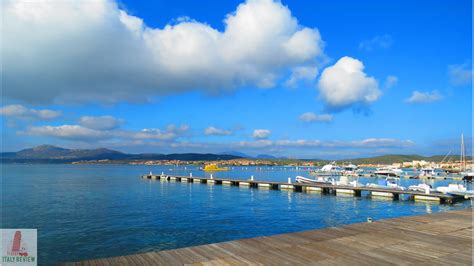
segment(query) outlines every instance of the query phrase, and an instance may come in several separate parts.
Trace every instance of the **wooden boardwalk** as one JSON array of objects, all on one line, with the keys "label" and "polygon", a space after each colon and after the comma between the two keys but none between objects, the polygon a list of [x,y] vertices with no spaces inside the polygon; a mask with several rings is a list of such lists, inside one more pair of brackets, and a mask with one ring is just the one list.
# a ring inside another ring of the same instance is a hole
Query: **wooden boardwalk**
[{"label": "wooden boardwalk", "polygon": [[264,237],[260,237],[171,250],[92,260],[65,264],[69,265],[309,265],[462,265],[473,265],[473,227],[472,222],[473,208],[466,209],[423,215],[381,220],[370,223],[361,223],[337,227]]}]

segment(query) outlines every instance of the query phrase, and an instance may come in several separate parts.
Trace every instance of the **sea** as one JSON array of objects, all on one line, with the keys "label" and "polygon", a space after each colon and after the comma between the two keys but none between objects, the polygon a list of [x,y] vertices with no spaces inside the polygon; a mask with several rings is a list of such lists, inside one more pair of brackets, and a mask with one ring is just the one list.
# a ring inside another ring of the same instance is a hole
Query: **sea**
[{"label": "sea", "polygon": [[[49,164],[1,164],[1,228],[26,228],[37,229],[38,265],[49,265],[57,263],[172,249],[232,240],[322,228],[367,221],[369,217],[375,220],[402,216],[415,215],[465,208],[472,204],[468,201],[452,205],[404,200],[396,201],[363,197],[349,197],[264,189],[194,183],[164,182],[157,180],[142,179],[141,175],[151,173],[156,174],[206,176],[212,174],[200,171],[198,166],[95,165]],[[281,181],[293,180],[298,175],[309,176],[308,167],[239,167],[227,171],[212,173],[214,177],[245,179]],[[401,185],[418,184],[421,180],[401,179]],[[454,181],[430,181],[434,187]],[[360,182],[376,182],[375,178],[360,178]]]}]

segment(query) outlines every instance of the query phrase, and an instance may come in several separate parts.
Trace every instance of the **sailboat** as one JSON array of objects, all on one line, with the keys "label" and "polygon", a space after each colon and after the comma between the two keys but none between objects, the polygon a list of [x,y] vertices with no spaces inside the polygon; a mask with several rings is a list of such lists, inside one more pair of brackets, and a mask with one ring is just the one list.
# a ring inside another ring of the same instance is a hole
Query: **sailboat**
[{"label": "sailboat", "polygon": [[[463,181],[472,182],[472,181],[474,177],[474,173],[472,165],[471,165],[469,170],[466,166],[466,159],[464,143],[464,137],[462,133],[461,135],[461,146],[460,165],[460,173],[462,177]],[[471,159],[472,161],[472,156]]]}]

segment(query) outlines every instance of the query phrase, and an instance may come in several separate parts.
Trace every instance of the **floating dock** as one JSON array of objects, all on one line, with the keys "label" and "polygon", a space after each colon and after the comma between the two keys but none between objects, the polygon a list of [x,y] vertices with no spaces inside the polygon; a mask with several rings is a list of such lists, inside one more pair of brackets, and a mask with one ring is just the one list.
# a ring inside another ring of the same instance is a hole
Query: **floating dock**
[{"label": "floating dock", "polygon": [[472,208],[450,211],[424,215],[403,217],[391,219],[379,220],[369,223],[361,223],[301,232],[252,238],[171,250],[153,252],[84,261],[75,263],[66,263],[65,265],[215,265],[371,265],[473,265],[472,251],[473,245]]},{"label": "floating dock", "polygon": [[450,204],[467,199],[468,198],[461,195],[451,195],[438,192],[431,192],[427,194],[423,192],[406,190],[389,189],[383,188],[365,187],[363,186],[357,187],[346,185],[316,184],[281,182],[266,181],[229,179],[223,178],[214,178],[186,176],[172,176],[162,174],[164,175],[143,175],[142,178],[149,179],[174,182],[204,183],[208,184],[225,185],[246,187],[253,188],[260,188],[301,192],[319,192],[324,194],[361,196],[364,191],[371,197],[378,198],[382,197],[387,198],[391,198],[395,200],[399,199],[401,195],[408,195],[410,199],[417,201],[429,201]]}]

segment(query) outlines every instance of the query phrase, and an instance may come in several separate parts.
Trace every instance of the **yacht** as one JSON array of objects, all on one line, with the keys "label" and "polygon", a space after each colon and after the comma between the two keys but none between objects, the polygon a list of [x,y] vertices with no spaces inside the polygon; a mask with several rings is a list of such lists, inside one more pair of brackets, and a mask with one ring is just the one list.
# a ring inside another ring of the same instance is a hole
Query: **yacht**
[{"label": "yacht", "polygon": [[390,166],[385,167],[377,168],[375,172],[374,170],[374,174],[377,176],[398,177],[404,172],[399,168],[394,167]]},{"label": "yacht", "polygon": [[436,171],[434,168],[430,167],[428,167],[420,169],[420,174],[419,172],[418,178],[425,178],[430,179],[437,178],[441,176],[441,173]]},{"label": "yacht", "polygon": [[312,172],[312,174],[319,175],[329,176],[342,175],[343,169],[340,167],[336,165],[335,161],[332,162],[323,166],[322,168]]},{"label": "yacht", "polygon": [[359,167],[353,164],[349,164],[347,165],[342,166],[342,174],[345,176],[359,176],[359,172],[362,170],[358,168]]}]

